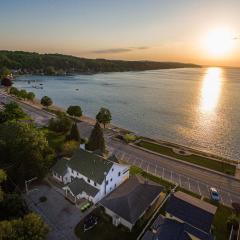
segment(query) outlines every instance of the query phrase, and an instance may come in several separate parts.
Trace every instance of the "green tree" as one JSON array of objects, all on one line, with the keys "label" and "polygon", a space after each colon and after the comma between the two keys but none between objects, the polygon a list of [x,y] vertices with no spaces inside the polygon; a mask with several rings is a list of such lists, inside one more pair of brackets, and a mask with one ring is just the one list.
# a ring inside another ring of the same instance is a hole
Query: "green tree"
[{"label": "green tree", "polygon": [[18,96],[23,99],[27,99],[28,94],[26,90],[22,89],[21,91],[20,89]]},{"label": "green tree", "polygon": [[19,90],[17,88],[13,87],[12,86],[9,93],[12,95],[18,96],[19,94]]},{"label": "green tree", "polygon": [[[6,173],[1,169],[0,170],[0,184],[7,179]],[[2,201],[4,194],[0,185],[0,201]]]},{"label": "green tree", "polygon": [[71,157],[75,151],[79,148],[79,142],[72,140],[65,142],[63,145],[62,151],[62,155],[67,157]]},{"label": "green tree", "polygon": [[46,107],[48,107],[53,104],[52,99],[47,96],[43,96],[45,97],[42,97],[41,102],[42,105]]},{"label": "green tree", "polygon": [[74,123],[71,128],[70,133],[67,138],[69,140],[74,140],[78,142],[82,142],[81,141],[80,135],[78,130],[77,125],[78,124]]},{"label": "green tree", "polygon": [[53,131],[61,133],[66,133],[70,130],[72,125],[72,121],[67,117],[65,113],[59,113],[57,117],[54,119],[55,118],[50,119],[49,124],[49,129],[51,129]]},{"label": "green tree", "polygon": [[56,71],[54,67],[50,66],[48,67],[44,70],[45,75],[55,75],[56,73]]},{"label": "green tree", "polygon": [[7,164],[12,166],[8,170],[8,174],[15,182],[19,184],[23,184],[26,179],[33,177],[37,177],[41,178],[48,172],[51,165],[54,157],[53,152],[50,148],[43,132],[32,125],[20,122],[12,121],[0,125],[0,156],[1,154],[0,164]]},{"label": "green tree", "polygon": [[11,72],[7,67],[3,67],[0,71],[0,77],[3,78],[9,78],[7,77],[11,76]]},{"label": "green tree", "polygon": [[8,221],[1,221],[0,224],[0,239],[3,240],[25,240],[23,239],[30,240],[42,240],[46,239],[49,230],[48,227],[38,215],[34,213],[30,213],[30,214],[25,215],[23,219],[19,219]]},{"label": "green tree", "polygon": [[67,113],[72,116],[79,117],[83,116],[82,115],[82,110],[80,106],[69,106],[67,110]]},{"label": "green tree", "polygon": [[21,109],[17,103],[13,102],[10,103],[5,105],[5,108],[0,117],[1,120],[0,121],[3,122],[10,120],[17,120],[25,118],[27,116],[25,112],[24,113],[22,109]]},{"label": "green tree", "polygon": [[0,200],[0,219],[9,220],[16,218],[23,217],[27,212],[27,208],[24,202],[24,201],[20,195],[16,193],[8,193],[10,194],[5,194],[4,198],[1,202]]},{"label": "green tree", "polygon": [[32,92],[28,92],[27,95],[27,99],[31,101],[33,101],[34,97],[35,99],[35,94]]},{"label": "green tree", "polygon": [[96,114],[96,118],[98,122],[103,124],[104,126],[105,129],[105,125],[111,122],[112,118],[111,116],[111,112],[106,108],[101,108],[97,115]]},{"label": "green tree", "polygon": [[100,150],[102,154],[104,154],[106,150],[104,136],[103,137],[103,132],[99,123],[97,121],[96,123],[93,130],[92,130],[88,143],[86,145],[86,149],[91,151]]},{"label": "green tree", "polygon": [[30,213],[30,214],[24,216],[23,221],[23,231],[24,239],[35,240],[45,240],[48,233],[49,230],[47,226],[41,218],[41,217],[34,213]]}]

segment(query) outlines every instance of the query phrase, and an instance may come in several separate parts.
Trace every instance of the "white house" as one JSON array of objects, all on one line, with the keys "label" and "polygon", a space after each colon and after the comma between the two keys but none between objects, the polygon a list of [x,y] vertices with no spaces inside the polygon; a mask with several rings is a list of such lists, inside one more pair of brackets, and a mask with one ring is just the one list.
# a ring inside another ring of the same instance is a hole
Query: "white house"
[{"label": "white house", "polygon": [[57,163],[53,166],[52,171],[53,177],[64,184],[64,188],[66,195],[70,194],[73,198],[75,202],[81,198],[85,198],[94,203],[96,203],[102,199],[106,195],[116,188],[127,179],[129,178],[129,165],[120,164],[115,156],[111,156],[110,158],[106,159],[100,156],[82,149],[78,149],[75,153],[70,160],[65,158],[59,159]]}]

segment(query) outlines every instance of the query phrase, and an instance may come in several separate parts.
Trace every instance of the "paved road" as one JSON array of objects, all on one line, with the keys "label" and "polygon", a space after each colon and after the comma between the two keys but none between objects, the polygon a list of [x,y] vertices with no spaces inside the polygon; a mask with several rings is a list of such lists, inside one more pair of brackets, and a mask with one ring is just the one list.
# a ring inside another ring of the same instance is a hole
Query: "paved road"
[{"label": "paved road", "polygon": [[11,101],[17,102],[19,105],[23,110],[23,111],[31,117],[37,125],[38,126],[44,126],[48,124],[48,122],[50,119],[55,117],[55,115],[46,111],[44,111],[41,109],[37,108],[25,103],[18,101],[16,98],[8,96],[3,93],[0,92],[0,102],[7,103],[8,103]]},{"label": "paved road", "polygon": [[226,205],[231,206],[231,202],[240,202],[240,181],[233,178],[229,178],[209,171],[201,169],[197,167],[189,165],[164,157],[153,154],[115,140],[108,138],[107,142],[109,147],[110,152],[115,153],[120,159],[124,160],[130,164],[135,165],[140,167],[146,171],[152,174],[163,178],[167,180],[178,184],[182,187],[186,189],[201,195],[205,197],[209,197],[209,190],[210,186],[214,186],[220,191],[221,197],[221,202]]},{"label": "paved road", "polygon": [[[184,188],[197,193],[205,197],[209,197],[209,187],[212,186],[216,187],[221,193],[221,202],[226,205],[230,206],[232,202],[240,202],[240,182],[233,178],[227,177],[222,175],[198,168],[197,166],[188,165],[171,159],[153,154],[123,143],[113,139],[113,135],[117,134],[110,130],[106,129],[105,134],[106,141],[110,151],[116,154],[120,158],[128,162],[129,164],[138,166],[142,168],[146,171],[160,177],[178,184]],[[36,121],[38,125],[45,125],[54,115],[23,103],[19,103],[25,112],[26,112]],[[92,126],[88,124],[83,124],[84,131],[88,127],[92,129]],[[79,130],[81,134],[81,128],[79,125]],[[0,92],[0,101],[2,96]]]}]

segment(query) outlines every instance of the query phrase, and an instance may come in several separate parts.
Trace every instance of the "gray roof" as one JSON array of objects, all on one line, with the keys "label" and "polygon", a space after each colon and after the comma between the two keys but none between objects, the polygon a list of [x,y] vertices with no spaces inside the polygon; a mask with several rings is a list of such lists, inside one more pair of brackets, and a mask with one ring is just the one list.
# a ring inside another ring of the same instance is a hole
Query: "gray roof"
[{"label": "gray roof", "polygon": [[182,220],[187,223],[191,224],[191,225],[200,229],[206,232],[209,232],[212,224],[215,213],[216,213],[217,207],[201,200],[193,197],[185,193],[178,191],[171,196],[167,205],[166,211],[172,215]]},{"label": "gray roof", "polygon": [[102,200],[100,202],[101,205],[106,208],[109,209],[124,219],[133,224],[135,224],[140,217],[148,208],[153,201],[159,196],[163,189],[163,187],[157,184],[150,181],[146,181],[143,177],[137,176],[132,176],[111,193]]},{"label": "gray roof", "polygon": [[52,171],[56,172],[58,175],[63,176],[64,176],[67,171],[67,164],[69,161],[69,160],[65,158],[60,158],[62,159],[58,159],[58,160],[52,168]]},{"label": "gray roof", "polygon": [[96,195],[99,191],[100,190],[96,188],[87,183],[81,178],[82,179],[76,178],[68,185],[68,186],[72,193],[76,196],[81,193],[84,192],[93,197],[97,196]]},{"label": "gray roof", "polygon": [[174,219],[170,219],[163,216],[159,215],[155,220],[151,227],[152,231],[150,235],[150,233],[146,233],[142,239],[143,240],[155,240],[159,239],[170,240],[191,240],[191,237],[188,235],[190,234],[202,240],[211,240],[214,238],[213,237],[210,233],[206,233],[186,223],[182,222],[180,222]]},{"label": "gray roof", "polygon": [[108,173],[113,165],[113,162],[112,162],[92,153],[89,152],[82,149],[78,149],[74,154],[68,163],[68,166],[73,169],[77,171],[83,175],[100,184],[102,184],[103,181],[105,176],[104,177],[104,172]]}]

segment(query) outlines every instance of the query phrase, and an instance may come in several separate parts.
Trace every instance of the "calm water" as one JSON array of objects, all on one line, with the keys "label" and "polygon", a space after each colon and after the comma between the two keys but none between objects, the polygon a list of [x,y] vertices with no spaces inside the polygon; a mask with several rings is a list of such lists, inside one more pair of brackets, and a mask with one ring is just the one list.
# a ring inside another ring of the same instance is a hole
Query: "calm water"
[{"label": "calm water", "polygon": [[[101,106],[105,106],[111,110],[114,123],[143,135],[174,142],[186,145],[217,154],[240,160],[240,69],[206,68],[201,69],[182,69],[119,73],[109,73],[105,74],[49,77],[43,76],[22,76],[17,79],[15,86],[21,88],[34,92],[38,98],[47,95],[51,97],[55,104],[65,107],[72,105],[80,105],[86,115],[94,117]],[[32,83],[28,85],[28,80],[36,80],[35,85],[43,84],[43,89],[38,89],[32,88]]]}]

